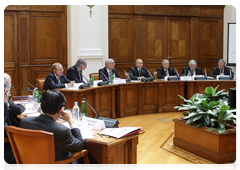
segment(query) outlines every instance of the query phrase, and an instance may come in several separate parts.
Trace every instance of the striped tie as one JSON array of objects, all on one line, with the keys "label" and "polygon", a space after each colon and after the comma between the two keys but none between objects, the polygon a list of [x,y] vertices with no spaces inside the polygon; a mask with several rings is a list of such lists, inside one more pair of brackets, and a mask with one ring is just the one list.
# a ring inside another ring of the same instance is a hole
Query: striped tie
[{"label": "striped tie", "polygon": [[58,77],[58,84],[61,84],[60,77]]}]

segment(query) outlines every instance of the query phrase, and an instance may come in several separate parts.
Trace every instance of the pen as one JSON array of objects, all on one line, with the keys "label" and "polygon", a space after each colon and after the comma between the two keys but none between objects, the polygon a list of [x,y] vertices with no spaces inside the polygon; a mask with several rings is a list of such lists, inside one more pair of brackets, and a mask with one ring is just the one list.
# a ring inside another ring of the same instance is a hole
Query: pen
[{"label": "pen", "polygon": [[98,133],[97,134],[102,137],[102,134]]}]

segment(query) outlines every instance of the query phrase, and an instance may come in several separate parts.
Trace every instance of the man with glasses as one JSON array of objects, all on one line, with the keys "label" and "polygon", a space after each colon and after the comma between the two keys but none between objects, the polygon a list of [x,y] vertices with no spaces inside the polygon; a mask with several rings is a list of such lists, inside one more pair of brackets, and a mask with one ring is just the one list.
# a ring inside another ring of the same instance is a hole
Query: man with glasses
[{"label": "man with glasses", "polygon": [[77,83],[83,83],[85,82],[82,75],[82,71],[86,69],[87,67],[87,63],[85,59],[83,58],[79,58],[81,59],[78,59],[75,65],[71,67],[67,70],[67,75],[66,75],[68,79],[76,82]]},{"label": "man with glasses", "polygon": [[113,59],[107,59],[105,62],[105,67],[101,69],[99,69],[99,80],[107,81],[106,80],[105,76],[109,79],[112,73],[115,73],[115,78],[117,79],[121,79],[121,77],[118,73],[116,69],[114,69],[115,64]]},{"label": "man with glasses", "polygon": [[195,60],[190,60],[188,64],[189,66],[183,68],[182,71],[182,75],[185,75],[185,77],[188,73],[190,69],[191,76],[192,75],[204,75],[202,73],[202,69],[198,67],[197,66],[196,68],[197,64]]},{"label": "man with glasses", "polygon": [[226,68],[226,64],[225,60],[221,59],[218,61],[218,67],[214,67],[212,71],[209,75],[210,76],[216,78],[218,74],[219,75],[230,75],[230,71],[231,73],[231,77],[232,75],[231,79],[233,77],[234,73],[233,73],[231,68],[227,67]]},{"label": "man with glasses", "polygon": [[158,79],[164,79],[166,75],[167,76],[175,76],[176,74],[176,73],[173,68],[170,68],[169,65],[169,61],[166,59],[165,58],[162,62],[162,67],[158,68],[157,71],[157,75]]},{"label": "man with glasses", "polygon": [[61,64],[59,63],[54,63],[52,66],[52,71],[46,78],[43,86],[43,90],[59,88],[64,88],[73,87],[74,81],[71,81],[64,76],[63,72],[64,70]]}]

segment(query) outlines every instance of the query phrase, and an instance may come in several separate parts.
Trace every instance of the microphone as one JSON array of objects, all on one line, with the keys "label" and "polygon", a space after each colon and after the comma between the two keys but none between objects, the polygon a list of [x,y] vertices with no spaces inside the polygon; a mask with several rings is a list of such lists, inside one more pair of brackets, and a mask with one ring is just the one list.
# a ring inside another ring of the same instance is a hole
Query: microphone
[{"label": "microphone", "polygon": [[175,68],[176,74],[176,75],[179,79],[180,78],[179,74]]},{"label": "microphone", "polygon": [[33,92],[33,93],[35,92],[27,87],[26,88],[27,90]]},{"label": "microphone", "polygon": [[[35,88],[37,88],[32,85],[27,81],[26,82],[27,84],[31,86],[35,89]],[[27,87],[26,89],[29,91],[35,92],[31,90]],[[39,94],[42,95],[42,94],[39,90]]]},{"label": "microphone", "polygon": [[232,70],[233,69],[229,68],[230,72],[229,77],[230,75],[230,79],[232,79]]},{"label": "microphone", "polygon": [[207,73],[205,68],[204,66],[205,74],[206,80],[207,78]]},{"label": "microphone", "polygon": [[82,75],[87,81],[87,85],[83,80],[84,84],[79,86],[79,89],[85,89],[90,88],[90,83],[86,77],[82,74]]},{"label": "microphone", "polygon": [[146,67],[146,69],[147,71],[150,75],[153,80],[154,80],[154,78],[148,70]]},{"label": "microphone", "polygon": [[102,71],[101,69],[100,71],[105,78],[108,83],[109,83],[109,81],[107,77]]},{"label": "microphone", "polygon": [[129,79],[131,80],[131,79],[125,70],[123,68],[123,70]]},{"label": "microphone", "polygon": [[103,70],[99,70],[101,74],[105,77],[106,81],[99,82],[97,85],[100,86],[109,85],[109,81],[105,74],[101,71]]},{"label": "microphone", "polygon": [[115,119],[107,118],[99,116],[98,112],[94,109],[92,105],[88,102],[87,101],[84,97],[82,100],[84,101],[89,105],[96,115],[95,119],[103,120],[105,124],[106,128],[118,128],[119,121]]}]

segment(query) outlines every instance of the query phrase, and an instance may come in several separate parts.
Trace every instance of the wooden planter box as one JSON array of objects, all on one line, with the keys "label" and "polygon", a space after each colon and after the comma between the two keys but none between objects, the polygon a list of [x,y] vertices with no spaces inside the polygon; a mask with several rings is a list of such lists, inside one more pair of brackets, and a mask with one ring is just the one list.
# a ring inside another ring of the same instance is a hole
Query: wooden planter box
[{"label": "wooden planter box", "polygon": [[219,135],[217,131],[207,132],[208,127],[193,128],[193,125],[187,125],[185,120],[184,120],[180,118],[176,118],[172,120],[175,122],[175,136],[173,140],[173,144],[184,149],[214,162],[219,163],[233,162],[234,159],[236,155],[236,127],[232,126],[231,126],[226,130],[224,134],[220,134]]}]

